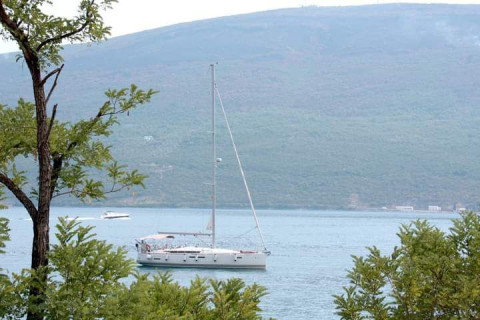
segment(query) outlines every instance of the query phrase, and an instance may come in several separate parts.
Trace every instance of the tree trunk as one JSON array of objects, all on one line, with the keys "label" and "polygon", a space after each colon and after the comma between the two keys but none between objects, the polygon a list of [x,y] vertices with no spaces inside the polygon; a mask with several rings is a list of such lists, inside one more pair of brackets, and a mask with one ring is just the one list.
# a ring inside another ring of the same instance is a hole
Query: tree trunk
[{"label": "tree trunk", "polygon": [[33,269],[36,269],[43,266],[47,266],[48,262],[47,254],[49,246],[49,225],[48,221],[49,217],[49,213],[48,211],[43,214],[39,212],[39,218],[32,223],[34,224],[33,229],[34,233],[32,249],[32,258],[31,265]]},{"label": "tree trunk", "polygon": [[[36,109],[37,131],[37,146],[39,169],[38,207],[36,216],[32,217],[34,234],[32,248],[32,255],[31,268],[36,271],[40,271],[39,284],[31,283],[29,294],[30,301],[37,306],[41,306],[46,299],[40,289],[44,286],[47,279],[47,274],[43,272],[42,267],[48,266],[49,234],[49,214],[51,198],[50,196],[51,182],[51,163],[50,148],[48,138],[48,128],[46,104],[44,86],[42,81],[40,68],[38,64],[38,59],[34,61],[27,61],[32,78]],[[27,320],[36,320],[43,319],[43,313],[41,308],[29,308],[27,318]]]},{"label": "tree trunk", "polygon": [[[48,259],[47,255],[49,247],[49,210],[46,212],[38,212],[37,218],[33,222],[33,230],[34,234],[32,246],[32,256],[31,267],[38,272],[38,280],[30,285],[29,294],[29,299],[30,303],[36,306],[43,305],[45,298],[42,288],[47,280],[47,273],[41,268],[48,265]],[[42,308],[29,308],[27,316],[27,320],[40,320],[44,318]]]}]

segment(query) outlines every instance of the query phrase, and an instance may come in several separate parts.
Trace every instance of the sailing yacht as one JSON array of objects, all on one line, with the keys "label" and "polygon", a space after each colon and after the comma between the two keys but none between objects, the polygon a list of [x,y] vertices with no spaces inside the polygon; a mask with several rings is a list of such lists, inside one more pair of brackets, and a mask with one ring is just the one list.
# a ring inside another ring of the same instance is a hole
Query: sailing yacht
[{"label": "sailing yacht", "polygon": [[[142,265],[149,266],[174,267],[221,268],[265,269],[267,257],[270,253],[266,248],[265,243],[245,176],[228,121],[219,92],[216,85],[215,74],[215,64],[211,64],[212,82],[212,125],[213,155],[212,211],[210,221],[206,232],[159,232],[153,235],[137,239],[137,262]],[[217,96],[230,137],[237,161],[240,172],[242,177],[252,213],[262,244],[263,250],[259,251],[253,250],[243,250],[219,248],[216,245],[216,230],[215,226],[216,210],[216,175],[217,165],[221,160],[216,153],[216,98]],[[208,237],[212,238],[210,247],[158,245],[156,243],[170,239],[173,239],[179,236]]]}]

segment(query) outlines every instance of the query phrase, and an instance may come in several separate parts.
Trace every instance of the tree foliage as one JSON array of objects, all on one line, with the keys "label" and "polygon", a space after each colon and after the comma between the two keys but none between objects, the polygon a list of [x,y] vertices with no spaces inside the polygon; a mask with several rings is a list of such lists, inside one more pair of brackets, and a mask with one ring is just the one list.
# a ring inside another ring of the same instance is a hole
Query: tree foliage
[{"label": "tree foliage", "polygon": [[[53,4],[51,0],[0,0],[0,36],[4,39],[15,41],[22,51],[17,60],[23,59],[30,72],[34,103],[20,99],[16,108],[0,107],[0,201],[3,196],[1,188],[6,187],[26,209],[32,219],[33,225],[32,268],[35,272],[30,283],[27,319],[41,319],[45,312],[44,307],[47,295],[45,291],[51,271],[48,262],[49,238],[49,215],[52,198],[63,195],[72,195],[83,201],[87,201],[104,198],[106,194],[138,185],[142,186],[145,176],[135,171],[127,171],[124,166],[119,166],[110,153],[110,147],[102,143],[100,139],[111,134],[111,127],[116,124],[118,115],[129,111],[139,105],[149,102],[155,91],[138,89],[135,85],[118,90],[107,90],[105,101],[91,118],[73,123],[59,121],[56,117],[58,104],[50,104],[63,68],[61,52],[64,42],[94,42],[104,40],[109,34],[110,28],[104,25],[101,12],[111,7],[115,0],[79,0],[78,5],[78,16],[71,18],[60,17],[46,13],[46,6]],[[27,183],[26,175],[15,166],[19,157],[33,159],[38,167],[38,177],[32,184],[37,185],[28,193],[25,189]],[[106,186],[92,170],[107,170],[112,186]]]},{"label": "tree foliage", "polygon": [[[8,26],[4,29],[0,29],[0,34],[5,39],[18,42],[21,50],[33,50],[38,57],[42,68],[60,64],[64,60],[60,54],[63,47],[62,45],[65,40],[71,43],[78,42],[96,42],[105,39],[110,33],[111,28],[105,25],[101,13],[102,10],[109,9],[116,0],[104,0],[96,2],[93,0],[80,0],[78,7],[78,15],[73,18],[58,17],[44,12],[43,7],[52,4],[52,0],[38,0],[34,1],[24,0],[4,0],[5,10],[11,21],[19,27],[14,29]],[[20,60],[24,56],[19,56]],[[28,48],[24,47],[28,44]]]},{"label": "tree foliage", "polygon": [[[0,268],[0,319],[19,319],[24,315],[25,307],[25,300],[23,299],[26,288],[22,276],[16,275],[15,274],[10,277],[6,274],[2,268]],[[4,249],[6,246],[6,242],[10,240],[9,233],[8,221],[6,218],[0,217],[0,255],[5,253]]]},{"label": "tree foliage", "polygon": [[[133,86],[119,90],[107,90],[106,95],[107,99],[96,115],[86,120],[82,120],[76,123],[54,121],[50,135],[50,147],[53,166],[53,175],[55,179],[52,183],[52,198],[69,194],[74,196],[83,201],[88,201],[106,198],[106,194],[129,188],[138,185],[144,187],[143,182],[145,177],[136,170],[128,171],[126,166],[119,165],[112,156],[110,151],[111,147],[100,140],[112,134],[112,126],[118,123],[118,116],[129,111],[138,105],[148,102],[153,94],[153,90],[144,91]],[[27,184],[26,174],[16,169],[15,161],[19,157],[36,158],[36,132],[35,105],[24,100],[20,99],[16,108],[10,108],[6,106],[0,106],[0,172],[9,177],[17,187],[21,188]],[[104,170],[108,171],[109,185],[99,178],[97,172]],[[30,192],[31,197],[38,197],[38,190],[34,188]]]},{"label": "tree foliage", "polygon": [[424,221],[417,221],[409,225],[402,226],[398,235],[401,242],[400,246],[395,248],[392,254],[383,256],[377,248],[369,248],[369,254],[365,257],[354,257],[354,267],[348,274],[350,285],[344,288],[344,293],[335,297],[335,303],[341,319],[351,320],[370,319],[403,319],[407,320],[424,319],[480,319],[480,243],[480,219],[475,213],[471,212],[462,215],[460,219],[453,220],[453,226],[448,234]]},{"label": "tree foliage", "polygon": [[136,274],[136,278],[129,288],[123,291],[109,302],[117,307],[109,309],[106,318],[111,319],[202,319],[263,319],[259,314],[261,310],[259,306],[260,298],[266,294],[265,288],[254,284],[248,287],[241,279],[235,278],[224,281],[214,280],[208,280],[197,278],[192,281],[189,287],[183,287],[172,281],[171,275],[159,273],[150,280],[147,275]]},{"label": "tree foliage", "polygon": [[[189,286],[182,286],[175,282],[169,273],[161,273],[151,276],[134,271],[134,261],[126,257],[126,251],[96,239],[91,226],[82,226],[78,221],[60,218],[56,232],[57,243],[53,245],[49,253],[50,263],[46,270],[25,270],[20,274],[14,274],[10,277],[4,274],[0,276],[0,318],[14,319],[23,317],[32,306],[46,319],[189,319],[207,320],[222,319],[228,320],[241,319],[261,319],[259,301],[266,293],[265,288],[254,284],[248,287],[241,279],[231,279],[223,281],[195,278]],[[48,279],[40,292],[44,297],[41,305],[28,296],[28,289],[32,282],[38,281],[47,270]],[[0,221],[0,249],[8,239],[8,222],[4,219]],[[129,285],[125,284],[128,276],[134,277]]]},{"label": "tree foliage", "polygon": [[[52,111],[51,116],[47,117],[46,112],[61,73],[63,69],[61,51],[65,42],[96,42],[107,38],[111,28],[105,25],[101,14],[103,10],[110,9],[115,0],[81,0],[78,4],[78,15],[72,18],[58,17],[45,12],[45,7],[53,3],[49,0],[28,1],[24,0],[0,0],[0,36],[5,39],[17,42],[22,53],[19,57],[25,60],[31,73],[35,103],[20,99],[16,107],[0,106],[0,202],[3,198],[3,187],[7,187],[26,208],[33,218],[38,210],[42,211],[39,216],[47,216],[51,199],[63,195],[72,195],[83,201],[88,201],[105,198],[106,194],[122,190],[138,185],[143,186],[145,176],[134,170],[129,172],[125,166],[119,165],[111,155],[110,146],[103,144],[100,139],[109,136],[112,132],[112,126],[118,123],[118,115],[129,112],[139,105],[148,103],[155,92],[151,90],[142,90],[133,85],[128,88],[105,91],[106,99],[95,114],[89,119],[73,123],[59,121],[56,117],[57,103],[50,107]],[[28,196],[23,188],[27,183],[25,173],[16,169],[16,162],[20,156],[38,161],[39,167],[38,188],[33,188]],[[95,170],[107,170],[110,185],[105,185],[105,181],[99,180]],[[33,203],[35,198],[39,199],[38,206]],[[46,90],[47,83],[51,81],[50,88]]]}]

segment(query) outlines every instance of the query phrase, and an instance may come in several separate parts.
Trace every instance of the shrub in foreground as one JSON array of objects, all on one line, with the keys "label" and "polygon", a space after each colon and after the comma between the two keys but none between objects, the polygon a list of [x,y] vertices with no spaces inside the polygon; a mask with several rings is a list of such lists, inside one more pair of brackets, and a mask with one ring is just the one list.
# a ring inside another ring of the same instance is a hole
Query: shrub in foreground
[{"label": "shrub in foreground", "polygon": [[[6,275],[0,270],[0,318],[15,319],[26,316],[28,309],[41,312],[44,319],[194,319],[202,320],[219,319],[261,319],[259,301],[266,293],[266,289],[255,284],[248,286],[240,279],[231,279],[223,281],[196,278],[189,286],[182,286],[172,280],[172,275],[159,273],[153,276],[136,272],[134,266],[134,261],[126,257],[126,251],[122,248],[114,249],[112,245],[96,239],[91,226],[84,227],[79,222],[61,218],[57,228],[57,244],[53,245],[49,254],[50,266],[35,271],[26,269],[20,274]],[[0,254],[8,238],[8,225],[6,219],[0,219]],[[30,286],[37,286],[42,295],[40,301],[33,301],[28,294]],[[134,276],[133,280],[128,286],[123,281],[129,276]],[[42,279],[47,275],[47,283],[35,279]]]},{"label": "shrub in foreground", "polygon": [[392,254],[383,256],[376,247],[370,248],[367,257],[354,257],[354,268],[347,273],[351,284],[344,288],[344,294],[335,296],[335,304],[341,319],[349,320],[372,319],[403,319],[407,320],[442,319],[480,319],[480,219],[474,212],[462,214],[461,218],[453,220],[453,227],[446,233],[424,221],[419,220],[409,225],[402,226],[398,234],[401,243],[399,247],[395,247]]}]

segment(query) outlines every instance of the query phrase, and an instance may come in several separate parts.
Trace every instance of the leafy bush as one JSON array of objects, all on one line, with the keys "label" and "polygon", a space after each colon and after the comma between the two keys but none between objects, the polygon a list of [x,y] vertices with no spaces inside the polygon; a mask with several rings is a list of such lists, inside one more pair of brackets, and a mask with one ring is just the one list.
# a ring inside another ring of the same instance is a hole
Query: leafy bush
[{"label": "leafy bush", "polygon": [[265,289],[257,285],[245,286],[243,280],[234,278],[224,281],[212,280],[208,281],[198,278],[192,281],[190,287],[183,287],[172,281],[170,274],[157,274],[151,281],[147,275],[136,274],[136,279],[128,289],[120,291],[118,295],[112,297],[108,304],[109,308],[105,314],[106,319],[197,319],[262,319],[258,314],[260,298],[265,294]]},{"label": "leafy bush", "polygon": [[[35,271],[25,270],[20,274],[14,274],[10,277],[0,273],[0,318],[13,319],[24,317],[29,307],[43,313],[43,318],[48,319],[206,319],[261,319],[259,301],[266,293],[266,289],[255,284],[248,286],[240,279],[231,279],[224,281],[208,280],[197,278],[191,282],[190,286],[182,286],[175,282],[169,273],[158,273],[152,277],[136,272],[134,268],[134,261],[126,257],[126,251],[122,248],[115,249],[111,244],[96,239],[91,226],[82,226],[78,221],[61,218],[57,226],[57,244],[52,245],[49,255],[49,267]],[[29,287],[44,283],[36,280],[44,277],[46,272],[47,279],[46,286],[39,287],[44,302],[41,304],[28,298]],[[6,219],[0,219],[0,254],[8,239],[8,224]],[[129,286],[125,281],[128,276],[135,277]]]},{"label": "leafy bush", "polygon": [[383,256],[377,248],[370,248],[367,257],[354,257],[354,268],[347,273],[351,284],[344,288],[344,294],[335,296],[335,304],[341,319],[349,320],[372,319],[403,319],[407,320],[434,319],[480,319],[480,219],[474,212],[464,214],[460,219],[453,220],[453,226],[448,234],[424,221],[417,221],[409,225],[402,226],[398,235],[402,244],[395,248],[391,255]]}]

